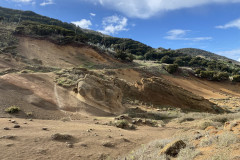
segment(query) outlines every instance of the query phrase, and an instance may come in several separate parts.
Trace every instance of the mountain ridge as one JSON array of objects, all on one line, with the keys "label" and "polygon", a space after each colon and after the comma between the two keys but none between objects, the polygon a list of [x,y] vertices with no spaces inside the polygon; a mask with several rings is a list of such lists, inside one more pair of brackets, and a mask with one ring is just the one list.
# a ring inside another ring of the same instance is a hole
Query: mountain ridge
[{"label": "mountain ridge", "polygon": [[204,56],[205,58],[209,58],[215,60],[219,60],[232,61],[233,63],[240,64],[240,62],[237,61],[227,57],[216,54],[212,52],[207,51],[202,49],[194,48],[179,48],[181,49],[176,49],[176,51],[178,51],[188,55],[197,56]]}]

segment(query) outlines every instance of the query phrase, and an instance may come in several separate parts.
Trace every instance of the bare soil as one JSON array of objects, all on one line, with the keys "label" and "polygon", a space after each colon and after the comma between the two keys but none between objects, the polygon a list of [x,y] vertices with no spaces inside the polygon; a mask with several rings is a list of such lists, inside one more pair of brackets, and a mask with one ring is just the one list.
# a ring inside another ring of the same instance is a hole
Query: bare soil
[{"label": "bare soil", "polygon": [[[175,133],[176,129],[167,127],[161,128],[148,127],[144,126],[140,127],[136,130],[124,130],[111,126],[103,125],[105,121],[111,120],[112,118],[107,119],[105,118],[81,117],[81,120],[64,122],[53,120],[36,120],[30,121],[26,119],[13,119],[22,127],[18,128],[13,128],[14,124],[10,122],[8,118],[0,118],[0,147],[1,145],[0,155],[1,159],[7,160],[34,159],[51,159],[55,160],[74,159],[84,160],[95,159],[112,159],[124,155],[150,141],[157,139],[167,138],[171,136]],[[69,141],[53,141],[50,136],[57,133],[66,134],[73,136],[75,140]],[[3,136],[14,136],[14,139],[7,139]],[[73,148],[69,148],[66,142],[72,143]],[[3,130],[4,127],[9,127],[11,130]],[[108,143],[113,146],[102,146]],[[42,128],[47,128],[47,130],[42,130]],[[97,122],[100,124],[95,124]]]}]

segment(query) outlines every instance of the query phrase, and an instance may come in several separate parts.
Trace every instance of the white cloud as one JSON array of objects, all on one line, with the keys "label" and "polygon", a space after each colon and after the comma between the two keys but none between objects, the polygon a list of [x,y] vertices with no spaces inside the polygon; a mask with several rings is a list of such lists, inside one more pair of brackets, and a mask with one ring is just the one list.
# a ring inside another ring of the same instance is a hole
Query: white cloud
[{"label": "white cloud", "polygon": [[240,18],[238,19],[237,19],[228,23],[224,25],[221,25],[215,27],[217,28],[223,29],[232,28],[236,28],[240,29]]},{"label": "white cloud", "polygon": [[42,6],[50,5],[54,4],[53,0],[45,0],[39,5]]},{"label": "white cloud", "polygon": [[102,22],[103,30],[100,30],[98,31],[104,34],[112,34],[112,35],[116,34],[121,31],[127,31],[128,29],[126,28],[128,24],[128,19],[126,17],[122,17],[114,15],[115,16],[105,17]]},{"label": "white cloud", "polygon": [[12,0],[12,1],[20,3],[29,3],[34,1],[32,0]]},{"label": "white cloud", "polygon": [[174,29],[175,30],[171,30],[166,33],[169,34],[165,37],[163,38],[170,40],[180,40],[193,41],[197,41],[210,40],[213,38],[211,37],[193,37],[189,38],[191,37],[185,37],[188,35],[186,34],[192,31],[190,30]]},{"label": "white cloud", "polygon": [[74,24],[75,24],[75,25],[85,29],[90,29],[90,26],[92,26],[92,24],[90,20],[83,19],[79,21],[70,22]]},{"label": "white cloud", "polygon": [[119,11],[130,17],[144,18],[148,18],[162,12],[180,9],[200,6],[208,4],[212,4],[235,3],[239,3],[240,1],[240,0],[86,0],[84,1],[93,2],[94,4],[98,3],[105,7]]},{"label": "white cloud", "polygon": [[189,30],[185,30],[177,29],[173,29],[175,30],[171,30],[166,33],[169,35],[164,38],[171,40],[177,40],[183,38],[183,36],[185,36],[187,32],[191,31]]},{"label": "white cloud", "polygon": [[95,17],[97,15],[94,13],[90,13],[90,16]]},{"label": "white cloud", "polygon": [[217,54],[229,57],[236,60],[240,61],[240,49],[234,49],[232,50],[224,51],[220,51],[216,52]]}]

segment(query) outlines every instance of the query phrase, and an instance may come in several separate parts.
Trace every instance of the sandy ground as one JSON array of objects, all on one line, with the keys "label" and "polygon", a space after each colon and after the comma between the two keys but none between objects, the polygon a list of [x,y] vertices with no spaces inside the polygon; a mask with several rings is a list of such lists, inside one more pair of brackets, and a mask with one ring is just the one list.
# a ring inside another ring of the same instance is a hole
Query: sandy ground
[{"label": "sandy ground", "polygon": [[[127,154],[132,150],[139,147],[153,140],[171,137],[176,132],[176,128],[160,127],[152,127],[140,126],[134,131],[121,129],[111,126],[103,125],[106,120],[108,121],[113,118],[103,119],[104,118],[82,117],[82,120],[65,122],[53,120],[36,120],[30,121],[26,119],[13,119],[22,127],[18,128],[13,128],[14,124],[9,121],[9,119],[3,118],[0,119],[0,156],[2,160],[23,160],[21,159],[29,160],[52,159],[60,160],[71,159],[89,160],[90,159],[105,159],[109,158],[112,159]],[[73,135],[74,140],[68,141],[57,141],[51,140],[51,135],[56,134],[57,133]],[[113,146],[109,147],[102,146],[106,143],[112,143]],[[73,144],[73,148],[69,148],[66,142]],[[4,138],[4,136],[14,136],[12,139]],[[3,130],[4,127],[9,127],[10,130]],[[45,127],[49,129],[46,131],[41,129]]]}]

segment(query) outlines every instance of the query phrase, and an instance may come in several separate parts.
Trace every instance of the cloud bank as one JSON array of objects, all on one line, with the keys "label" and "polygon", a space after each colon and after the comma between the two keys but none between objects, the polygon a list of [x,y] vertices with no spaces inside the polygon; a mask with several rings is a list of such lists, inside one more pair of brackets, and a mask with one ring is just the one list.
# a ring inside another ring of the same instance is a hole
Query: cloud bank
[{"label": "cloud bank", "polygon": [[127,31],[128,29],[126,28],[128,24],[128,19],[125,17],[117,16],[116,15],[112,16],[103,18],[102,24],[103,28],[103,30],[100,30],[98,31],[104,34],[110,34],[112,35],[116,34],[121,31]]},{"label": "cloud bank", "polygon": [[76,24],[75,25],[80,27],[84,29],[90,29],[90,26],[92,26],[92,22],[89,20],[83,19],[79,21],[74,21],[70,23]]},{"label": "cloud bank", "polygon": [[192,31],[190,30],[174,29],[172,30],[171,30],[167,32],[167,36],[163,37],[166,39],[171,40],[180,40],[193,41],[197,41],[210,40],[213,38],[211,37],[187,37],[187,34]]},{"label": "cloud bank", "polygon": [[161,12],[169,11],[174,10],[186,8],[190,8],[209,4],[214,4],[235,3],[240,3],[240,0],[84,0],[96,4],[98,3],[105,7],[116,10],[130,17],[141,18],[145,19],[153,16]]},{"label": "cloud bank", "polygon": [[232,49],[234,50],[222,51],[216,52],[217,54],[226,56],[239,61],[240,63],[240,49]]},{"label": "cloud bank", "polygon": [[34,1],[32,0],[13,0],[11,1],[22,3],[28,3]]},{"label": "cloud bank", "polygon": [[53,0],[44,0],[41,4],[40,2],[40,6],[44,6],[54,4]]},{"label": "cloud bank", "polygon": [[215,27],[221,29],[235,28],[240,29],[240,18],[238,19],[237,19],[228,23],[224,25],[221,25]]}]

